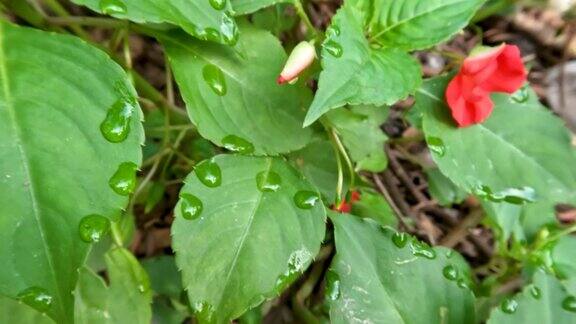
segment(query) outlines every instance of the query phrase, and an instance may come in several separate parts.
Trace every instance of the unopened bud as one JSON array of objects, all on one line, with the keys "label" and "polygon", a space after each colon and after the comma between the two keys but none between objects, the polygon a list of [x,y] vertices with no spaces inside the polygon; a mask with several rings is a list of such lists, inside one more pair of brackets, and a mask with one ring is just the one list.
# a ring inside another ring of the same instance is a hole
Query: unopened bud
[{"label": "unopened bud", "polygon": [[277,80],[277,84],[283,84],[287,82],[290,82],[298,78],[299,74],[309,66],[311,65],[316,57],[316,51],[314,46],[311,42],[303,41],[294,48],[287,61],[280,75]]}]

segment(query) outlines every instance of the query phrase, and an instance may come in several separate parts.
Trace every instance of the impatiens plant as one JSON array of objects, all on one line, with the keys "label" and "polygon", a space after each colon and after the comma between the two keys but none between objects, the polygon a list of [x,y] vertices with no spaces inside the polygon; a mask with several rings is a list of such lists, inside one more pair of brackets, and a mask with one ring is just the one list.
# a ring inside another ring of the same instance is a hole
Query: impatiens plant
[{"label": "impatiens plant", "polygon": [[[458,52],[445,45],[471,31],[480,35],[478,22],[495,1],[473,0],[344,0],[343,4],[295,0],[0,0],[0,264],[0,323],[246,323],[275,322],[318,323],[576,323],[575,217],[576,195],[576,151],[572,135],[531,89],[520,47],[504,43],[483,44],[480,36],[472,48]],[[423,79],[421,55],[434,55],[445,63],[431,78]],[[467,236],[471,227],[486,234],[486,239],[473,238],[486,259],[472,259]],[[452,227],[433,225],[438,217]]]}]

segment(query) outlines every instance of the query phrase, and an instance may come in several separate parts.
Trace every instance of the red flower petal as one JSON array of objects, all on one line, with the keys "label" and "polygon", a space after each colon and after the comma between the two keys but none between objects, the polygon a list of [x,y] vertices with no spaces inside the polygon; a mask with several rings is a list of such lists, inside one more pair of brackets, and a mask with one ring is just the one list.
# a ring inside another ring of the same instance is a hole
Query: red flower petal
[{"label": "red flower petal", "polygon": [[491,113],[493,108],[493,103],[490,98],[488,92],[481,88],[476,86],[469,78],[463,75],[459,74],[450,82],[446,91],[446,98],[453,117],[459,127],[464,127],[485,121]]},{"label": "red flower petal", "polygon": [[511,94],[520,89],[527,79],[527,72],[523,64],[520,52],[517,46],[506,45],[503,51],[497,58],[497,67],[493,74],[482,85],[482,87],[491,92],[503,92]]}]

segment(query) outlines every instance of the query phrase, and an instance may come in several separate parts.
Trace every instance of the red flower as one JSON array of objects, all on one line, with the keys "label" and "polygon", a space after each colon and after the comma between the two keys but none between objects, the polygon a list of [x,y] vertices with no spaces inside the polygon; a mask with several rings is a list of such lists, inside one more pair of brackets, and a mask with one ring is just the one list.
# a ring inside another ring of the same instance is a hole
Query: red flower
[{"label": "red flower", "polygon": [[526,81],[527,73],[517,46],[503,44],[498,47],[491,49],[465,59],[461,69],[448,86],[446,93],[446,98],[453,117],[460,128],[483,122],[488,118],[494,106],[490,96],[491,92],[503,92],[512,94],[520,88]]},{"label": "red flower", "polygon": [[349,204],[346,200],[343,200],[339,205],[331,207],[333,210],[342,213],[348,213],[351,211],[353,203],[360,200],[360,193],[357,191],[352,191],[350,196],[350,200]]}]

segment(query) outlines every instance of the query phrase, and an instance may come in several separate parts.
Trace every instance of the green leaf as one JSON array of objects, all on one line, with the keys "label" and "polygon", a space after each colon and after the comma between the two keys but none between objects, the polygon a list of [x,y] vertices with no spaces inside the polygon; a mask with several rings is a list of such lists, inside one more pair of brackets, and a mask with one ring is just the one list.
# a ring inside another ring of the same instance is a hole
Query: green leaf
[{"label": "green leaf", "polygon": [[352,6],[346,5],[332,18],[332,23],[327,32],[327,37],[322,46],[322,66],[323,70],[320,75],[318,90],[305,119],[304,125],[308,126],[329,110],[348,105],[370,104],[379,106],[392,104],[414,92],[421,82],[421,75],[420,66],[416,60],[406,53],[396,48],[380,49],[371,47],[369,43],[364,37],[363,14]]},{"label": "green leaf", "polygon": [[[489,324],[526,323],[553,324],[573,323],[576,313],[567,311],[562,305],[568,296],[559,281],[552,276],[547,274],[542,271],[537,271],[534,277],[533,284],[526,286],[523,291],[512,298],[505,300],[503,305],[493,310],[487,323]],[[516,307],[512,306],[516,303]],[[507,308],[507,312],[503,311]]]},{"label": "green leaf", "polygon": [[280,3],[280,4],[258,11],[251,15],[251,21],[254,26],[258,28],[267,30],[277,37],[280,38],[283,33],[294,28],[294,27],[299,20],[298,16],[293,14],[293,6],[285,3]]},{"label": "green leaf", "polygon": [[576,237],[567,235],[559,239],[555,245],[552,250],[552,254],[553,266],[555,273],[559,276],[564,279],[576,279],[576,258],[574,258],[574,251],[576,251]]},{"label": "green leaf", "polygon": [[349,109],[345,108],[336,109],[327,114],[327,119],[341,137],[344,145],[349,152],[352,160],[357,163],[356,169],[374,172],[382,172],[387,166],[387,158],[384,149],[384,145],[388,138],[384,133],[380,127],[386,120],[388,115],[388,107],[358,106]]},{"label": "green leaf", "polygon": [[275,81],[286,59],[286,55],[279,41],[267,32],[248,27],[242,28],[242,35],[234,48],[194,40],[177,33],[161,36],[161,40],[165,47],[190,115],[202,136],[221,146],[225,137],[233,135],[249,142],[254,146],[256,154],[271,154],[286,153],[303,147],[310,141],[312,131],[301,127],[304,114],[303,108],[308,104],[309,92],[303,85],[287,86],[277,85]]},{"label": "green leaf", "polygon": [[109,287],[104,280],[90,269],[85,267],[80,270],[78,285],[75,292],[76,300],[76,312],[75,323],[150,323],[152,316],[151,309],[152,295],[147,273],[140,265],[135,257],[128,250],[121,248],[115,248],[106,253],[106,262],[108,269]]},{"label": "green leaf", "polygon": [[[336,161],[336,154],[333,147],[329,141],[325,139],[315,139],[304,148],[298,151],[291,153],[288,157],[293,166],[297,168],[306,178],[322,195],[329,202],[334,202],[336,198],[336,191],[338,179],[338,167]],[[345,185],[343,191],[347,190]]]},{"label": "green leaf", "polygon": [[449,206],[453,204],[460,203],[469,195],[464,191],[455,185],[452,181],[442,174],[438,168],[433,168],[425,170],[427,178],[430,193],[433,199],[435,199],[440,205],[445,206]]},{"label": "green leaf", "polygon": [[443,99],[444,91],[448,80],[445,76],[428,81],[416,96],[418,109],[424,112],[423,121],[423,129],[434,159],[441,171],[457,185],[465,190],[497,202],[499,197],[505,196],[505,201],[521,204],[525,201],[523,221],[530,235],[534,234],[535,224],[555,223],[554,208],[555,203],[574,203],[576,199],[576,169],[565,166],[576,165],[576,152],[570,142],[570,136],[562,121],[554,116],[537,102],[536,95],[530,92],[530,99],[521,103],[515,101],[511,96],[500,94],[493,95],[495,105],[493,113],[484,123],[465,128],[457,128]]},{"label": "green leaf", "polygon": [[504,246],[508,245],[508,241],[513,235],[516,241],[522,241],[526,239],[525,231],[522,225],[522,206],[506,203],[497,203],[486,201],[482,201],[482,206],[489,218],[494,221],[495,224],[494,228],[499,230],[498,235],[499,243]]},{"label": "green leaf", "polygon": [[0,323],[21,323],[25,324],[29,323],[40,324],[54,324],[55,322],[47,316],[41,313],[21,302],[0,295]]},{"label": "green leaf", "polygon": [[166,1],[148,0],[71,0],[77,4],[84,5],[97,12],[111,15],[117,18],[130,20],[137,23],[170,23],[180,27],[190,34],[200,39],[232,45],[237,41],[238,35],[237,27],[232,17],[232,7],[229,0],[205,0],[201,1],[177,0]]},{"label": "green leaf", "polygon": [[149,275],[152,289],[155,293],[171,297],[172,298],[179,299],[183,289],[180,272],[178,271],[174,256],[164,255],[161,256],[143,260],[142,266]]},{"label": "green leaf", "polygon": [[[140,163],[143,138],[140,109],[135,100],[135,91],[128,81],[127,74],[104,53],[76,38],[38,31],[0,22],[0,152],[0,216],[0,237],[4,243],[0,247],[0,262],[3,266],[0,276],[0,293],[15,298],[20,294],[35,292],[51,296],[51,303],[40,307],[59,324],[73,322],[73,297],[71,293],[76,285],[77,270],[84,262],[89,245],[80,240],[79,223],[84,216],[96,214],[115,219],[127,202],[127,197],[118,195],[110,188],[108,181],[123,162]],[[100,130],[110,108],[120,105],[133,113],[120,128],[128,130],[125,140],[119,143],[111,143],[104,138]]]},{"label": "green leaf", "polygon": [[[330,305],[331,323],[474,323],[474,294],[463,285],[470,281],[470,271],[465,261],[452,251],[444,248],[431,248],[404,234],[400,235],[371,221],[363,220],[351,215],[337,214],[331,217],[334,224],[337,253],[331,266],[332,272],[329,288],[328,300]],[[414,255],[415,251],[425,252],[430,258]],[[443,275],[447,271],[453,280],[449,280]]]},{"label": "green leaf", "polygon": [[243,15],[252,13],[261,9],[267,7],[280,3],[293,3],[295,0],[231,0],[236,15]]},{"label": "green leaf", "polygon": [[383,46],[391,48],[400,48],[406,50],[424,49],[446,40],[466,26],[477,10],[481,7],[485,0],[373,0],[371,4],[371,15],[368,20],[370,39],[376,41]]},{"label": "green leaf", "polygon": [[[175,210],[176,218],[172,228],[173,243],[177,264],[182,271],[184,287],[198,319],[204,322],[227,322],[242,315],[245,311],[278,294],[308,266],[319,250],[325,231],[325,211],[321,201],[315,199],[319,194],[313,192],[310,185],[296,171],[280,158],[264,158],[221,155],[199,165],[194,173],[190,174],[180,195],[181,199]],[[220,170],[221,186],[211,187],[204,185],[206,172],[198,169],[209,169],[205,165],[209,165],[213,175],[219,174],[216,169]],[[195,219],[189,221],[194,206],[200,206],[200,213],[195,213]]]},{"label": "green leaf", "polygon": [[363,188],[359,190],[361,199],[359,201],[352,203],[352,214],[361,217],[373,219],[383,226],[397,227],[398,223],[398,220],[391,207],[381,194],[369,188]]}]

